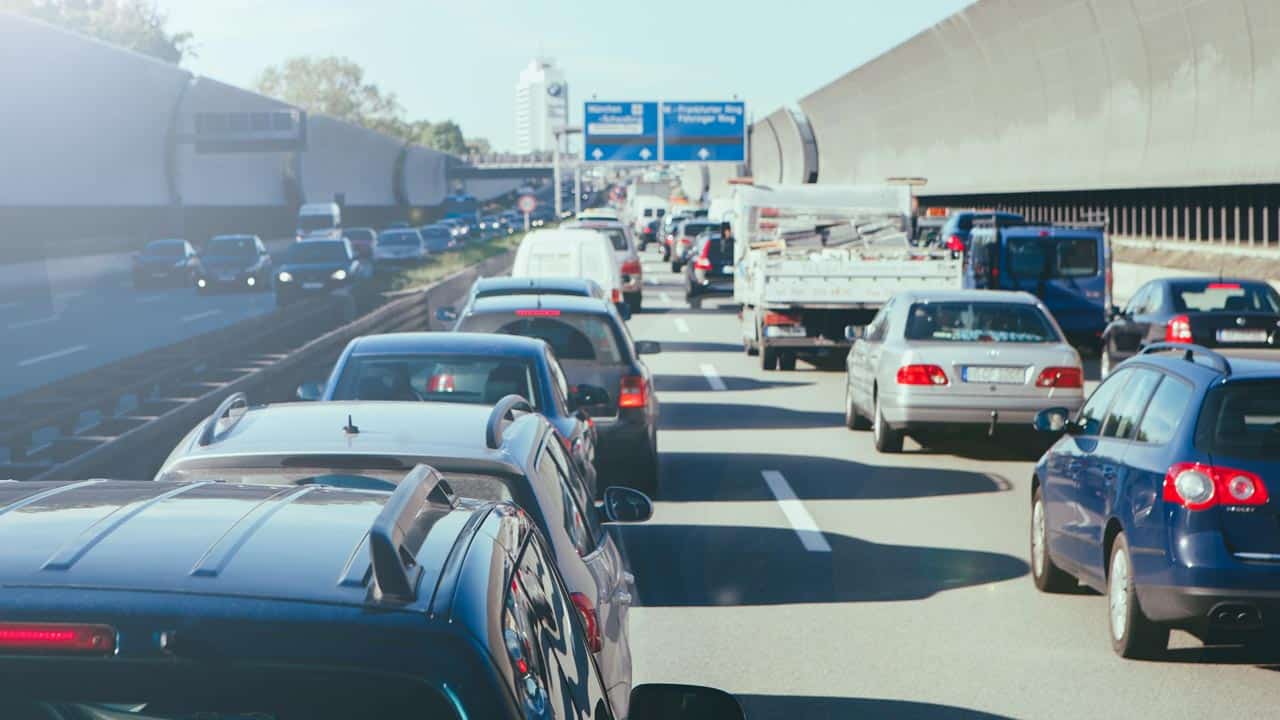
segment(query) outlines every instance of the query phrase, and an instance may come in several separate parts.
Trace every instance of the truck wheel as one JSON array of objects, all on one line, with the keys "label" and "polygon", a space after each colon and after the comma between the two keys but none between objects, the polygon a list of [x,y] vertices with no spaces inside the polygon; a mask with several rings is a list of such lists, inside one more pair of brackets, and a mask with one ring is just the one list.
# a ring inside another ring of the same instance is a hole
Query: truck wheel
[{"label": "truck wheel", "polygon": [[779,356],[779,369],[783,371],[795,371],[797,358],[795,353],[787,353],[781,353]]},{"label": "truck wheel", "polygon": [[884,419],[877,396],[874,401],[873,410],[873,434],[875,447],[878,452],[889,454],[901,453],[903,445],[903,437],[901,433],[892,429]]},{"label": "truck wheel", "polygon": [[759,352],[761,360],[761,366],[762,370],[769,371],[775,370],[778,366],[779,354],[777,350],[773,350],[767,348],[761,348]]}]

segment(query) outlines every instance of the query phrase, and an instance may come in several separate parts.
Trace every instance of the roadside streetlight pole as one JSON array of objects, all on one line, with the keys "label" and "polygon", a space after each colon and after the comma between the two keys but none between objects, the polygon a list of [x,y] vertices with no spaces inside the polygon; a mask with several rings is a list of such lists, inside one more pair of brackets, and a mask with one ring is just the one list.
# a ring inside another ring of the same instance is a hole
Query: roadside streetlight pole
[{"label": "roadside streetlight pole", "polygon": [[[584,131],[580,127],[561,126],[553,129],[554,140],[553,157],[554,210],[558,221],[563,210],[561,191],[561,180],[562,174],[560,164],[562,138],[566,140],[569,135],[580,134]],[[575,209],[580,209],[580,200],[575,199]],[[579,180],[575,169],[575,190]],[[576,193],[576,197],[580,197],[580,193]]]}]

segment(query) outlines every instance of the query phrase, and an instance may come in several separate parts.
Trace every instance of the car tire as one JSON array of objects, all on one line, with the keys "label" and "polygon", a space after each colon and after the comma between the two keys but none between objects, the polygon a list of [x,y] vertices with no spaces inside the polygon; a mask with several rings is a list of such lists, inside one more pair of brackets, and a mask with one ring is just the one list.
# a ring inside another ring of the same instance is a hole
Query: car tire
[{"label": "car tire", "polygon": [[655,451],[650,450],[645,458],[638,463],[632,477],[630,487],[644,493],[652,499],[657,501],[660,487],[660,465]]},{"label": "car tire", "polygon": [[1146,617],[1139,604],[1132,572],[1133,565],[1125,534],[1121,532],[1114,539],[1108,563],[1107,588],[1108,627],[1113,649],[1119,656],[1130,659],[1156,659],[1167,651],[1170,628],[1153,622]]},{"label": "car tire", "polygon": [[1075,578],[1054,563],[1049,553],[1047,538],[1047,524],[1041,487],[1037,487],[1033,493],[1030,536],[1030,556],[1033,582],[1038,590],[1047,593],[1063,593],[1074,589],[1077,584]]},{"label": "car tire", "polygon": [[759,352],[761,360],[761,368],[765,371],[772,371],[777,369],[779,358],[779,351],[766,348],[761,348]]},{"label": "car tire", "polygon": [[759,355],[759,349],[756,345],[752,343],[748,343],[744,342],[744,351],[746,355],[750,357],[754,357]]},{"label": "car tire", "polygon": [[625,300],[631,313],[634,314],[639,314],[642,309],[642,292],[637,292],[635,293],[629,293],[625,296]]},{"label": "car tire", "polygon": [[871,423],[858,411],[852,395],[851,389],[846,381],[845,406],[845,425],[849,430],[864,431],[870,429]]},{"label": "car tire", "polygon": [[696,310],[700,310],[702,306],[702,299],[697,296],[687,296],[687,302],[690,308]]},{"label": "car tire", "polygon": [[1099,367],[1100,365],[1099,380],[1105,380],[1111,372],[1113,366],[1113,362],[1108,345],[1103,348],[1100,354]]},{"label": "car tire", "polygon": [[903,437],[902,433],[891,428],[884,419],[877,395],[874,400],[873,409],[873,424],[872,428],[875,448],[879,453],[892,454],[900,453],[903,448]]},{"label": "car tire", "polygon": [[797,357],[795,353],[789,352],[779,354],[779,370],[788,372],[796,370]]}]

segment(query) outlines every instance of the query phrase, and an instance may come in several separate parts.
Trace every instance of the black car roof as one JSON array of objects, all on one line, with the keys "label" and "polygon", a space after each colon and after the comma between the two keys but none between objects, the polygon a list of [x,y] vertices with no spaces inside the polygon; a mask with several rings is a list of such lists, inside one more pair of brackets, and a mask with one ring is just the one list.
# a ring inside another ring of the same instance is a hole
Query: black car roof
[{"label": "black car roof", "polygon": [[353,355],[428,353],[471,355],[502,355],[533,359],[543,356],[547,345],[543,340],[530,337],[490,333],[440,332],[414,332],[410,333],[393,333],[365,336],[353,340],[351,351]]},{"label": "black car roof", "polygon": [[471,310],[474,314],[509,312],[525,309],[552,309],[568,312],[584,314],[610,315],[610,305],[601,299],[577,296],[561,295],[543,295],[523,294],[517,295],[494,296],[476,299]]}]

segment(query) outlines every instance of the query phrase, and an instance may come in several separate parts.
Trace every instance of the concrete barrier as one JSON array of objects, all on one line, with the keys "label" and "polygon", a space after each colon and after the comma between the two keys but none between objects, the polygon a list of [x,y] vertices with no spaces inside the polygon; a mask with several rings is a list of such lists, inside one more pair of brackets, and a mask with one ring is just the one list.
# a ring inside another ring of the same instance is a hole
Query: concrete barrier
[{"label": "concrete barrier", "polygon": [[760,184],[796,184],[817,182],[818,177],[818,154],[811,129],[803,116],[788,108],[780,108],[752,126],[750,141],[751,176]]}]

